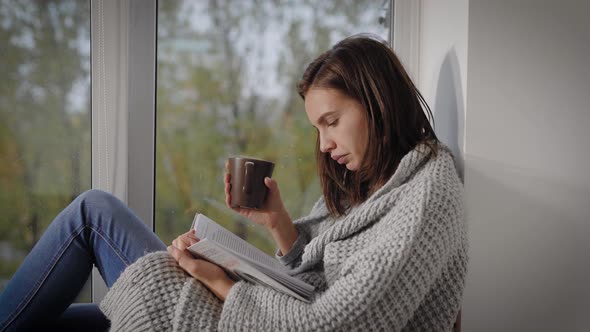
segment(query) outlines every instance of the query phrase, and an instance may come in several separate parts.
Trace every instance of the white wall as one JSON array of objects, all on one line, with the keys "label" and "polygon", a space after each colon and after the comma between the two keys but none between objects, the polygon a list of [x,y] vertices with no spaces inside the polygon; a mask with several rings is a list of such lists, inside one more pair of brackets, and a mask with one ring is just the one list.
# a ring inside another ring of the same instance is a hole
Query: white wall
[{"label": "white wall", "polygon": [[419,89],[434,113],[435,123],[435,130],[439,139],[451,148],[456,158],[456,164],[461,174],[463,174],[464,144],[464,127],[466,95],[468,30],[468,0],[423,0],[421,8],[419,73],[417,79]]},{"label": "white wall", "polygon": [[418,85],[434,111],[439,138],[458,150],[459,162],[464,158],[466,203],[470,242],[469,274],[463,304],[463,331],[590,331],[590,212],[590,21],[586,17],[590,12],[590,1],[499,0],[422,0],[420,59]]},{"label": "white wall", "polygon": [[470,227],[471,257],[468,282],[463,304],[463,322],[465,331],[590,331],[590,161],[590,21],[586,18],[590,11],[590,3],[586,1],[523,0],[509,1],[471,0],[469,4],[469,30],[465,149],[467,213]]}]

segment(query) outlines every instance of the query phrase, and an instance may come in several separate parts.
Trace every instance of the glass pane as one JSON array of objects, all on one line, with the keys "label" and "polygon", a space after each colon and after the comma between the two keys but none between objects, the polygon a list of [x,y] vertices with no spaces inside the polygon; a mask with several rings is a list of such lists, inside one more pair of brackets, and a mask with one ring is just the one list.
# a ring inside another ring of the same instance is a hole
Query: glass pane
[{"label": "glass pane", "polygon": [[[0,292],[52,220],[72,199],[91,185],[90,104],[90,1],[67,0],[53,1],[24,1],[0,0],[0,47],[2,55],[0,69],[0,169]],[[82,291],[78,301],[90,302],[90,289]]]},{"label": "glass pane", "polygon": [[267,231],[246,222],[237,214],[225,207],[223,184],[224,164],[228,155],[247,155],[274,161],[276,165],[273,177],[278,181],[285,204],[293,219],[307,214],[321,193],[315,167],[315,132],[307,120],[303,104],[296,91],[296,85],[308,63],[339,40],[350,35],[363,32],[374,33],[387,40],[389,32],[387,16],[390,0],[364,1],[353,0],[311,1],[160,1],[158,11],[157,131],[156,164],[156,232],[167,244],[179,234],[188,231],[194,212],[204,213],[272,255],[276,247]]}]

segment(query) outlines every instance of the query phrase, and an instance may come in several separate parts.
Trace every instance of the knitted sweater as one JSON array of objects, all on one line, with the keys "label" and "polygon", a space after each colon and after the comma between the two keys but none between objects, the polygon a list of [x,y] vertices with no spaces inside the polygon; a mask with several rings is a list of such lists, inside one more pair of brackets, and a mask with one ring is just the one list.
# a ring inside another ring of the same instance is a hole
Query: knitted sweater
[{"label": "knitted sweater", "polygon": [[404,156],[391,179],[363,203],[339,219],[330,218],[322,198],[316,203],[310,215],[294,222],[300,234],[294,246],[280,261],[289,266],[291,274],[316,286],[317,291],[312,302],[308,304],[270,288],[239,281],[231,289],[224,303],[215,298],[204,286],[181,271],[166,252],[148,254],[126,269],[101,303],[101,308],[112,323],[111,331],[194,331],[209,330],[232,331],[358,331],[375,330],[398,331],[450,331],[459,309],[466,275],[467,255],[466,226],[463,213],[462,185],[457,175],[450,152],[442,144],[437,157],[433,156],[423,144]]}]

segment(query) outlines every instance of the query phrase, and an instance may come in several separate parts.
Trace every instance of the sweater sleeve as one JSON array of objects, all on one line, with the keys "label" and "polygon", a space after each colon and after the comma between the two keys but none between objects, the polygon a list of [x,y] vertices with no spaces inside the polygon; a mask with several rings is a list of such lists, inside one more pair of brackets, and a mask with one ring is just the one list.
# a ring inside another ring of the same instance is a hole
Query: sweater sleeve
[{"label": "sweater sleeve", "polygon": [[303,331],[322,331],[345,330],[351,326],[400,331],[413,315],[443,269],[456,247],[462,214],[453,198],[440,195],[433,196],[429,190],[419,198],[413,197],[411,204],[407,204],[404,211],[393,209],[387,213],[379,223],[384,231],[377,232],[377,236],[348,258],[342,265],[339,277],[322,293],[316,295],[312,303],[308,304],[266,287],[243,282],[235,283],[225,301],[219,326],[221,331],[245,330],[276,331],[292,330]]},{"label": "sweater sleeve", "polygon": [[[311,238],[310,229],[304,224],[295,221],[294,223],[299,235],[292,247],[286,254],[281,255],[280,249],[277,249],[275,256],[281,264],[291,269],[297,268],[301,263],[301,258],[303,254],[305,246],[310,242]],[[322,209],[326,211],[323,202],[323,198],[320,198],[314,205],[308,217],[313,217],[321,214]],[[300,221],[306,218],[300,219],[298,220]]]},{"label": "sweater sleeve", "polygon": [[291,269],[298,267],[301,263],[301,258],[304,251],[305,246],[309,243],[310,239],[309,233],[304,229],[298,225],[296,225],[299,234],[297,239],[294,243],[290,250],[284,255],[280,255],[280,249],[277,249],[275,256],[279,261],[282,264]]}]

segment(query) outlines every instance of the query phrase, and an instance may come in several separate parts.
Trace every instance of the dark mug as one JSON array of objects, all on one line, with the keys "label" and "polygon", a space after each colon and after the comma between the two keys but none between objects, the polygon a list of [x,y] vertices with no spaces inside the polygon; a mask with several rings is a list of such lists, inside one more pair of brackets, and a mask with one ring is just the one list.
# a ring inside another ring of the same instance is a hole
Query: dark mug
[{"label": "dark mug", "polygon": [[231,179],[231,200],[230,205],[233,207],[239,207],[259,209],[261,208],[267,196],[268,189],[264,183],[264,177],[271,177],[274,169],[274,163],[263,160],[245,157],[231,157],[228,159],[229,165],[229,172]]}]

